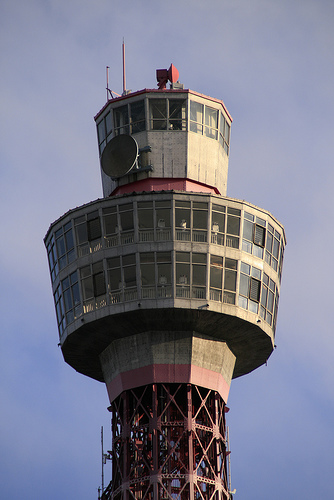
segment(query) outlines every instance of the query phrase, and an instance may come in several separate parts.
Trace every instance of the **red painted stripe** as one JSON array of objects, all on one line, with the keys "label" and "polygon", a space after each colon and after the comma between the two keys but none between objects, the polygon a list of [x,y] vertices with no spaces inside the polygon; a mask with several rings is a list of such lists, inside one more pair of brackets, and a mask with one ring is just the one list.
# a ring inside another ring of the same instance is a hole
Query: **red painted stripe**
[{"label": "red painted stripe", "polygon": [[205,184],[197,181],[183,178],[157,178],[151,177],[120,186],[113,191],[110,196],[120,195],[122,194],[136,192],[165,191],[169,191],[173,190],[178,191],[193,192],[215,194],[220,194],[217,188]]},{"label": "red painted stripe", "polygon": [[225,402],[227,402],[230,386],[225,380],[221,374],[208,369],[203,368],[193,365],[155,364],[124,372],[115,377],[112,381],[106,384],[110,402],[111,402],[120,394],[124,391],[133,388],[154,383],[189,383],[217,391],[221,396]]}]

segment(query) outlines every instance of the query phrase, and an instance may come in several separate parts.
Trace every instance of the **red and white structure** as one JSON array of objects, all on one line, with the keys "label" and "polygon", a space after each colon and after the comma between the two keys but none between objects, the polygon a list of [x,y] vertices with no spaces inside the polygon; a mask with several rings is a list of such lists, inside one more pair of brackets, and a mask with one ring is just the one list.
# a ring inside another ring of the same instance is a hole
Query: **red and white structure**
[{"label": "red and white structure", "polygon": [[158,89],[146,89],[135,92],[124,91],[122,96],[109,100],[95,118],[97,129],[104,197],[69,211],[51,225],[45,238],[48,255],[61,347],[65,361],[78,371],[106,384],[112,417],[112,481],[102,493],[103,499],[126,500],[134,499],[149,500],[227,500],[232,498],[228,478],[225,412],[231,380],[248,373],[265,363],[273,351],[285,240],[284,228],[270,213],[249,203],[226,196],[231,123],[232,119],[222,101],[185,89],[178,81],[178,73],[173,64],[169,70],[157,70]]}]

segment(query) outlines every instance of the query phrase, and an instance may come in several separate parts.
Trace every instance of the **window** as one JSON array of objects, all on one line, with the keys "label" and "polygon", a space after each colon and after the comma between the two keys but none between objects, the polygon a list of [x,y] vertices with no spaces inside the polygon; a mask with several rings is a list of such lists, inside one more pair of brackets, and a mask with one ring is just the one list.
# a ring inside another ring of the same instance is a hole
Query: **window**
[{"label": "window", "polygon": [[133,134],[143,131],[146,129],[145,120],[145,111],[144,100],[139,100],[141,101],[137,101],[130,104],[130,120],[131,128],[130,133]]},{"label": "window", "polygon": [[107,143],[111,139],[112,127],[112,117],[111,112],[108,112],[105,116],[101,121],[97,123],[97,131],[99,148],[100,156],[101,156],[104,149]]},{"label": "window", "polygon": [[208,213],[208,204],[204,202],[176,200],[175,203],[175,217],[176,239],[184,241],[205,242],[207,241]]},{"label": "window", "polygon": [[60,336],[61,336],[65,329],[66,325],[64,307],[63,299],[61,291],[61,285],[59,284],[55,291],[54,296],[55,306],[56,310],[57,322]]},{"label": "window", "polygon": [[72,228],[72,224],[73,223],[69,222],[63,226],[55,232],[56,247],[59,266],[59,270],[63,269],[67,265],[72,262],[75,258],[74,242]]},{"label": "window", "polygon": [[221,112],[220,117],[219,138],[220,142],[224,149],[227,155],[229,154],[230,132],[230,126],[222,113]]},{"label": "window", "polygon": [[138,202],[137,206],[138,212],[138,217],[139,239],[141,241],[154,241],[154,218],[153,205],[153,201],[148,201],[146,202]]},{"label": "window", "polygon": [[129,134],[129,121],[128,106],[124,105],[114,109],[114,117],[115,135],[125,134]]},{"label": "window", "polygon": [[103,261],[101,261],[91,264],[80,269],[81,286],[84,306],[84,313],[90,312],[105,306],[106,304],[106,287],[103,266]]},{"label": "window", "polygon": [[234,248],[239,248],[240,223],[240,219],[241,211],[232,207],[228,207],[227,210],[226,236],[226,246]]},{"label": "window", "polygon": [[207,254],[183,252],[176,252],[176,297],[189,298],[206,299],[206,266]]},{"label": "window", "polygon": [[76,318],[82,314],[82,309],[81,305],[78,278],[78,272],[76,271],[64,279],[61,283],[65,310],[66,318],[66,324],[73,322]]},{"label": "window", "polygon": [[101,224],[99,214],[97,210],[94,211],[82,216],[75,219],[74,220],[77,248],[79,257],[101,250],[102,246],[102,235]]},{"label": "window", "polygon": [[251,266],[241,261],[240,273],[239,290],[239,306],[249,310],[257,314],[259,309],[260,296],[261,288],[261,281],[262,271],[254,266]]},{"label": "window", "polygon": [[224,245],[225,243],[224,235],[225,233],[226,207],[214,204],[212,206],[212,212],[211,235],[211,243],[220,245]]},{"label": "window", "polygon": [[190,101],[190,131],[201,134],[203,134],[203,123],[204,109],[204,105],[194,101]]},{"label": "window", "polygon": [[183,99],[150,99],[150,128],[153,130],[173,130],[175,131],[186,130],[186,101]]},{"label": "window", "polygon": [[218,110],[205,106],[205,135],[213,139],[217,139],[218,137]]},{"label": "window", "polygon": [[52,235],[46,247],[47,248],[47,252],[51,277],[52,283],[53,283],[55,279],[58,274],[58,270],[59,270],[57,258],[56,251],[54,236]]}]

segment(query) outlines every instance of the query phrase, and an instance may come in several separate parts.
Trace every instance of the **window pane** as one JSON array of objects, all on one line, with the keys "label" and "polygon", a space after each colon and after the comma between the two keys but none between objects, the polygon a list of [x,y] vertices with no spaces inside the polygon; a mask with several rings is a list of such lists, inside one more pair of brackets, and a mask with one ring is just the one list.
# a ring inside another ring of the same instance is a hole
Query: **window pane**
[{"label": "window pane", "polygon": [[250,278],[248,276],[241,274],[240,276],[240,280],[239,293],[248,297],[249,295]]},{"label": "window pane", "polygon": [[190,266],[189,264],[177,263],[176,266],[176,276],[177,284],[186,285],[190,283]]},{"label": "window pane", "polygon": [[190,228],[190,210],[186,209],[181,209],[177,208],[176,210],[175,208],[175,219],[176,227],[182,228],[183,229]]},{"label": "window pane", "polygon": [[193,213],[193,228],[198,229],[207,229],[207,212],[203,210],[201,211],[197,210],[194,210]]},{"label": "window pane", "polygon": [[66,246],[68,251],[74,247],[73,235],[72,230],[65,232]]},{"label": "window pane", "polygon": [[112,123],[111,114],[110,112],[106,115],[105,119],[106,127],[106,132],[108,136],[112,131]]},{"label": "window pane", "polygon": [[202,265],[195,265],[197,264],[193,265],[193,285],[205,286],[206,284],[206,266]]},{"label": "window pane", "polygon": [[83,279],[82,282],[83,299],[85,300],[90,299],[94,297],[93,284],[93,282],[92,277],[90,277]]},{"label": "window pane", "polygon": [[141,277],[142,285],[144,286],[151,285],[155,285],[155,267],[154,263],[150,263],[152,264],[141,264]]},{"label": "window pane", "polygon": [[141,131],[145,130],[145,111],[144,102],[142,99],[141,101],[135,102],[131,104],[130,105],[130,109],[132,128],[132,133],[140,132]]},{"label": "window pane", "polygon": [[161,229],[165,228],[169,228],[171,227],[170,218],[170,209],[165,208],[167,209],[157,209],[156,212],[156,227]]},{"label": "window pane", "polygon": [[203,123],[203,104],[197,103],[199,102],[190,101],[190,120],[198,123],[201,124]]},{"label": "window pane", "polygon": [[129,123],[128,110],[127,105],[114,109],[114,120],[116,129],[118,134],[128,134],[129,130],[128,123]]},{"label": "window pane", "polygon": [[104,216],[104,225],[105,235],[108,236],[117,233],[117,214],[109,214]]},{"label": "window pane", "polygon": [[222,268],[223,270],[222,262],[222,258],[220,257],[211,256],[210,277],[210,287],[212,287],[220,289],[222,288]]},{"label": "window pane", "polygon": [[214,212],[212,214],[212,230],[215,232],[221,232],[221,233],[225,232],[225,215],[224,213]]},{"label": "window pane", "polygon": [[104,277],[104,273],[100,272],[102,273],[95,274],[93,277],[94,287],[94,296],[97,297],[101,295],[105,294],[106,290]]},{"label": "window pane", "polygon": [[134,266],[124,267],[124,275],[125,287],[127,288],[136,286],[136,267]]},{"label": "window pane", "polygon": [[103,120],[97,124],[98,137],[99,145],[105,138],[105,131],[104,122]]},{"label": "window pane", "polygon": [[153,209],[151,210],[138,210],[139,228],[140,229],[144,229],[153,228]]},{"label": "window pane", "polygon": [[63,236],[61,236],[61,237],[57,239],[57,248],[58,258],[65,254],[65,241]]},{"label": "window pane", "polygon": [[76,235],[77,243],[80,244],[81,244],[88,241],[88,236],[86,223],[85,223],[77,226],[76,227]]},{"label": "window pane", "polygon": [[123,212],[120,214],[121,224],[121,228],[123,231],[132,230],[134,226],[133,223],[133,212],[131,211],[127,212]]},{"label": "window pane", "polygon": [[164,264],[160,264],[159,262],[158,267],[158,284],[161,285],[167,284],[171,284],[171,264],[166,263]]},{"label": "window pane", "polygon": [[151,99],[150,102],[151,113],[151,117],[153,121],[152,126],[153,129],[158,130],[167,129],[167,103],[166,99]]},{"label": "window pane", "polygon": [[227,290],[235,291],[236,289],[236,279],[237,273],[234,271],[227,269],[225,269],[225,276],[224,285],[224,289]]},{"label": "window pane", "polygon": [[229,215],[228,214],[227,223],[227,232],[228,234],[239,235],[240,229],[240,218]]},{"label": "window pane", "polygon": [[120,268],[116,268],[109,271],[108,275],[110,290],[112,290],[112,291],[120,289],[122,287],[121,270]]},{"label": "window pane", "polygon": [[186,124],[185,117],[186,119],[185,106],[185,100],[169,100],[169,125],[170,129],[177,130],[184,130]]}]

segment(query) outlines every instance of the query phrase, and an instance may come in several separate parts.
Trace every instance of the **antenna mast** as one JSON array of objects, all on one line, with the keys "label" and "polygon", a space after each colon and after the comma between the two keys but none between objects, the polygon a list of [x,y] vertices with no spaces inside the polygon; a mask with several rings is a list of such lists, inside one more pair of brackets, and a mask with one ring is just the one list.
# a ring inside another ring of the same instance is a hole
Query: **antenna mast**
[{"label": "antenna mast", "polygon": [[124,38],[123,36],[122,51],[123,69],[123,95],[127,94],[126,93],[126,83],[125,66],[125,47]]}]

